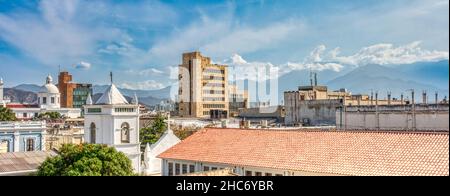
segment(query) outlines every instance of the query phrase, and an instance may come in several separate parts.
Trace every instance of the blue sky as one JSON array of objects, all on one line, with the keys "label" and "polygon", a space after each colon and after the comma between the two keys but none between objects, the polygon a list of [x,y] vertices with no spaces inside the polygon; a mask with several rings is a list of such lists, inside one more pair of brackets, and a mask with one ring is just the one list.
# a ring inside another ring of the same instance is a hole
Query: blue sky
[{"label": "blue sky", "polygon": [[323,0],[304,1],[272,0],[222,1],[200,0],[195,1],[179,0],[158,1],[144,0],[121,1],[67,0],[0,0],[0,76],[11,86],[23,83],[42,84],[48,72],[56,77],[59,65],[73,74],[76,81],[103,84],[108,82],[108,71],[114,71],[115,81],[121,87],[140,89],[158,89],[170,84],[169,75],[176,65],[180,63],[181,53],[194,50],[199,50],[206,55],[212,57],[213,61],[248,66],[270,65],[287,71],[310,68],[317,69],[331,69],[337,72],[352,67],[369,63],[390,64],[413,63],[419,61],[433,61],[448,59],[449,43],[449,9],[448,0],[371,0],[347,1]]}]

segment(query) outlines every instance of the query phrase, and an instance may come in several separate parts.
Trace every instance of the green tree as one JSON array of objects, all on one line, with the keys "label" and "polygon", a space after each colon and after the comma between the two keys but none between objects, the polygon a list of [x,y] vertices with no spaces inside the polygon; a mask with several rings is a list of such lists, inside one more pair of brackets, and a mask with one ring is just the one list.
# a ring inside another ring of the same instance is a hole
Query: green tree
[{"label": "green tree", "polygon": [[4,107],[0,107],[0,121],[13,121],[17,120],[14,113],[11,109]]},{"label": "green tree", "polygon": [[123,153],[118,151],[114,148],[99,144],[81,144],[77,145],[71,144],[65,144],[60,148],[58,156],[47,158],[39,167],[36,175],[41,176],[130,176],[134,175],[130,159]]},{"label": "green tree", "polygon": [[155,120],[154,120],[150,126],[146,127],[140,129],[140,140],[142,144],[144,144],[148,143],[152,144],[158,141],[159,138],[163,135],[167,128],[167,124],[165,121],[165,117],[161,115],[158,115]]},{"label": "green tree", "polygon": [[62,118],[61,114],[58,112],[47,112],[39,114],[38,119],[52,119],[50,120],[60,119]]}]

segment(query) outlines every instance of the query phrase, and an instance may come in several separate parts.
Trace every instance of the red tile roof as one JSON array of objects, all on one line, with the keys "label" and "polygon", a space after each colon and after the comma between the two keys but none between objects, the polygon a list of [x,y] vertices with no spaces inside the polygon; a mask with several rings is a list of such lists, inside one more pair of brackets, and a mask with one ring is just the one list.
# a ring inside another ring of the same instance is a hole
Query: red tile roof
[{"label": "red tile roof", "polygon": [[9,103],[11,104],[6,104],[6,107],[9,108],[39,108],[39,106],[35,104],[27,104],[13,103]]},{"label": "red tile roof", "polygon": [[197,161],[201,162],[220,163],[242,166],[248,166],[320,173],[346,175],[403,175],[407,176],[414,175],[449,175],[449,132],[439,133],[398,132],[352,131],[322,131],[300,130],[292,131],[225,129],[209,128],[201,130],[159,155],[159,158]]}]

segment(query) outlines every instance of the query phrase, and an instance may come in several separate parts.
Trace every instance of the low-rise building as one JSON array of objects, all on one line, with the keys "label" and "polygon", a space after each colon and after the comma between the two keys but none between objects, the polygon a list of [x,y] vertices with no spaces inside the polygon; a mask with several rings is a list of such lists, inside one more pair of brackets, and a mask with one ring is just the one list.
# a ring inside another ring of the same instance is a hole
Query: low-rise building
[{"label": "low-rise building", "polygon": [[344,131],[314,130],[253,130],[208,128],[197,132],[158,156],[162,161],[162,171],[164,176],[181,175],[191,173],[232,168],[234,174],[250,176],[291,176],[314,175],[384,176],[449,176],[449,132],[420,132]]},{"label": "low-rise building", "polygon": [[161,175],[161,159],[157,157],[159,154],[165,151],[175,145],[181,141],[173,132],[170,128],[170,119],[167,120],[167,125],[168,127],[164,134],[158,139],[158,141],[151,145],[147,143],[145,149],[144,154],[143,167],[142,165],[144,175]]},{"label": "low-rise building", "polygon": [[336,112],[336,116],[337,128],[341,129],[360,130],[392,130],[423,131],[449,131],[449,104],[411,104],[407,105],[391,105],[359,106],[346,106],[338,108]]},{"label": "low-rise building", "polygon": [[45,137],[46,125],[45,121],[28,121],[22,122],[16,121],[14,122],[0,122],[0,153],[14,152],[35,151],[40,151],[44,150],[45,144]]},{"label": "low-rise building", "polygon": [[315,85],[313,86],[300,86],[297,91],[290,91],[284,92],[284,102],[286,114],[285,121],[285,125],[302,125],[306,126],[329,125],[336,125],[336,109],[342,106],[350,106],[354,105],[358,106],[363,105],[403,105],[409,103],[402,98],[400,99],[392,99],[389,93],[387,99],[378,99],[378,93],[373,96],[357,94],[358,95],[353,95],[345,89],[341,89],[336,91],[328,91],[328,86],[321,86]]}]

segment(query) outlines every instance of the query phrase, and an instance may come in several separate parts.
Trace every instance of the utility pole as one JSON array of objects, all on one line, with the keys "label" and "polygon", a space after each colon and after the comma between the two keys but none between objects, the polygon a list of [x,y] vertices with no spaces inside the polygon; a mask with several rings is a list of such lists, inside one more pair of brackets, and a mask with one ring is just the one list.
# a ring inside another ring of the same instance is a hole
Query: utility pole
[{"label": "utility pole", "polygon": [[412,110],[412,130],[415,131],[416,129],[416,121],[415,108],[415,104],[414,89],[410,89],[411,93]]},{"label": "utility pole", "polygon": [[378,91],[376,91],[375,96],[375,105],[376,121],[376,129],[379,130],[380,130],[379,119],[378,104]]}]

